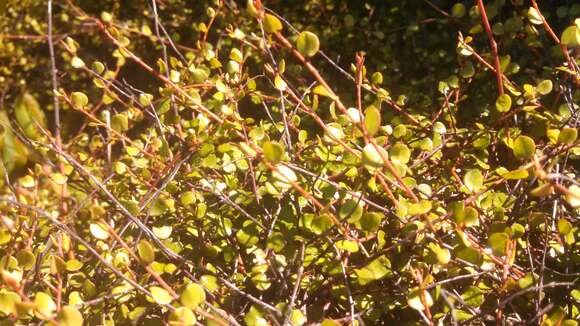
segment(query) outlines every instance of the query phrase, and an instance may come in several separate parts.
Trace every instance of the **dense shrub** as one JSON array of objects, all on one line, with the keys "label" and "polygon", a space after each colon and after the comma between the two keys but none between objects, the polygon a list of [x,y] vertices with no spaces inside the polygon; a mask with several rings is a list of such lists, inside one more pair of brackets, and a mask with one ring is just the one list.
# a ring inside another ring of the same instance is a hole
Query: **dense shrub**
[{"label": "dense shrub", "polygon": [[111,325],[188,325],[419,324],[576,325],[580,314],[578,225],[580,201],[578,128],[580,5],[565,1],[411,1],[253,0],[63,1],[0,1],[4,15],[0,20],[0,219],[0,324]]}]

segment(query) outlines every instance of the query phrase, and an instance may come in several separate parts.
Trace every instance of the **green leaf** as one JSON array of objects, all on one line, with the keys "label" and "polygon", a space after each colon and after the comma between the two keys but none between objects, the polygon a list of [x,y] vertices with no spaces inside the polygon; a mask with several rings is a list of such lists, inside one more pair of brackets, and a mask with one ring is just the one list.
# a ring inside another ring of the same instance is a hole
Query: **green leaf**
[{"label": "green leaf", "polygon": [[280,143],[271,141],[268,141],[263,143],[262,148],[264,154],[264,158],[269,161],[276,163],[280,161],[283,157],[284,153],[284,148]]},{"label": "green leaf", "polygon": [[14,111],[16,120],[24,132],[26,136],[34,140],[38,140],[42,135],[40,128],[46,128],[46,118],[44,113],[36,99],[30,93],[24,93],[16,102]]},{"label": "green leaf", "polygon": [[160,287],[155,286],[151,286],[149,289],[150,293],[151,291],[152,299],[158,304],[163,305],[171,303],[173,300],[173,298],[170,293],[166,290]]},{"label": "green leaf", "polygon": [[276,75],[274,80],[274,84],[276,88],[277,89],[281,91],[282,91],[286,90],[287,86],[287,83],[279,76],[281,75]]},{"label": "green leaf", "polygon": [[100,240],[106,240],[109,236],[109,234],[106,228],[100,224],[92,223],[89,226],[90,233],[96,238]]},{"label": "green leaf", "polygon": [[573,185],[568,188],[569,192],[569,193],[566,194],[565,198],[568,203],[574,208],[576,208],[580,207],[580,186],[574,185]]},{"label": "green leaf", "polygon": [[65,265],[66,265],[66,270],[70,272],[75,272],[81,269],[83,265],[84,264],[80,261],[76,259],[70,259],[72,260],[68,260]]},{"label": "green leaf", "polygon": [[467,11],[465,5],[461,3],[455,3],[452,8],[451,11],[452,16],[456,18],[460,18],[464,17]]},{"label": "green leaf", "polygon": [[476,192],[482,188],[483,183],[484,179],[482,174],[480,170],[472,169],[474,170],[470,170],[465,174],[464,179],[464,183],[468,190],[472,192]]},{"label": "green leaf", "polygon": [[511,97],[507,94],[503,94],[498,97],[495,103],[496,107],[496,109],[500,112],[506,112],[510,110],[512,105],[512,101]]},{"label": "green leaf", "polygon": [[382,147],[373,143],[369,143],[364,147],[362,155],[362,163],[365,168],[371,172],[373,172],[378,169],[381,169],[385,163],[383,158],[388,158],[388,152]]},{"label": "green leaf", "polygon": [[321,326],[339,326],[342,324],[331,319],[324,319],[322,322]]},{"label": "green leaf", "polygon": [[480,253],[476,250],[472,248],[468,247],[465,247],[456,252],[457,254],[457,258],[464,260],[468,262],[477,266],[481,266],[482,265],[484,260],[482,254]]},{"label": "green leaf", "polygon": [[250,16],[254,17],[258,17],[259,15],[259,13],[257,9],[254,5],[254,0],[247,0],[246,7],[246,11]]},{"label": "green leaf", "polygon": [[337,123],[329,123],[328,125],[327,123],[327,128],[325,131],[324,137],[324,141],[329,144],[334,144],[338,143],[338,140],[340,140],[344,139],[345,135],[341,125]]},{"label": "green leaf", "polygon": [[311,223],[311,231],[317,235],[321,234],[332,227],[333,226],[333,222],[331,217],[327,214],[323,214],[319,215],[315,215]]},{"label": "green leaf", "polygon": [[567,220],[564,218],[560,218],[562,219],[559,219],[557,224],[558,232],[562,235],[566,235],[572,232],[573,228],[572,224]]},{"label": "green leaf", "polygon": [[512,238],[517,239],[521,238],[525,233],[525,227],[522,225],[518,223],[515,223],[510,227]]},{"label": "green leaf", "polygon": [[477,210],[475,208],[471,207],[467,207],[464,211],[463,223],[466,227],[470,227],[479,225],[479,214]]},{"label": "green leaf", "polygon": [[476,286],[469,286],[468,288],[461,296],[465,303],[472,307],[478,307],[482,305],[485,299],[483,291],[478,287]]},{"label": "green leaf", "polygon": [[52,317],[52,313],[56,310],[57,307],[51,296],[43,292],[37,292],[35,296],[34,302],[36,310],[39,314],[38,318],[45,319]]},{"label": "green leaf", "polygon": [[374,106],[370,106],[365,110],[364,114],[365,116],[364,121],[366,129],[369,135],[369,136],[373,136],[379,131],[381,124],[381,115],[379,110]]},{"label": "green leaf", "polygon": [[561,39],[561,43],[569,47],[576,47],[580,46],[580,30],[576,25],[572,25],[572,26],[567,27],[562,34]]},{"label": "green leaf", "polygon": [[215,291],[219,289],[219,285],[217,277],[216,277],[212,275],[204,275],[200,277],[200,281],[207,290],[211,292]]},{"label": "green leaf", "polygon": [[543,22],[540,13],[533,7],[529,7],[527,14],[527,18],[529,19],[531,23],[535,25],[539,25],[543,24]]},{"label": "green leaf", "polygon": [[557,142],[561,144],[569,145],[573,144],[576,140],[578,135],[577,129],[575,128],[563,128],[558,135]]},{"label": "green leaf", "polygon": [[341,207],[339,211],[339,216],[342,220],[348,218],[348,222],[353,223],[359,220],[362,216],[363,212],[363,208],[358,201],[354,199],[350,199],[344,203]]},{"label": "green leaf", "polygon": [[58,318],[57,319],[61,326],[82,326],[84,321],[81,313],[75,308],[71,306],[64,306],[58,314]]},{"label": "green leaf", "polygon": [[146,93],[141,93],[139,96],[139,102],[142,106],[146,107],[150,106],[151,103],[153,99],[153,95]]},{"label": "green leaf", "polygon": [[195,202],[195,195],[193,191],[184,191],[180,196],[180,203],[185,206],[189,206]]},{"label": "green leaf", "polygon": [[242,63],[243,61],[243,57],[244,57],[242,53],[239,49],[235,48],[230,51],[230,55],[229,57],[230,59],[236,61],[234,62]]},{"label": "green leaf", "polygon": [[244,224],[242,228],[236,233],[236,237],[239,242],[245,246],[250,247],[258,243],[259,239],[259,231],[257,225],[251,221],[247,220]]},{"label": "green leaf", "polygon": [[129,128],[129,122],[128,117],[126,113],[120,113],[113,115],[111,119],[111,128],[116,131],[119,132],[123,132],[128,130]]},{"label": "green leaf", "polygon": [[371,80],[373,84],[379,85],[383,83],[383,77],[382,73],[378,72],[374,72],[371,76]]},{"label": "green leaf", "polygon": [[271,324],[264,318],[262,313],[256,306],[252,305],[244,316],[244,322],[245,322],[247,326],[267,326]]},{"label": "green leaf", "polygon": [[409,162],[411,154],[411,152],[407,146],[405,144],[401,143],[397,143],[390,148],[388,152],[390,157],[392,161],[396,161],[405,164]]},{"label": "green leaf", "polygon": [[363,286],[392,274],[391,267],[391,263],[385,256],[381,256],[360,269],[355,269],[354,271],[357,276],[358,282]]},{"label": "green leaf", "polygon": [[534,284],[535,282],[533,274],[529,273],[526,273],[526,275],[518,280],[518,285],[521,289],[525,289],[528,288]]},{"label": "green leaf", "polygon": [[[420,289],[416,288],[415,288],[408,294],[407,299],[408,306],[416,310],[422,311],[426,309],[425,308],[422,300],[421,299],[421,293]],[[429,292],[425,290],[424,292],[425,294],[425,302],[428,307],[431,307],[433,304],[433,300]]]},{"label": "green leaf", "polygon": [[105,70],[105,66],[102,62],[98,61],[95,61],[91,66],[98,74],[102,74]]},{"label": "green leaf", "polygon": [[16,258],[20,267],[25,270],[30,270],[34,266],[36,258],[34,254],[29,250],[21,250],[16,254]]},{"label": "green leaf", "polygon": [[509,180],[515,180],[524,179],[528,178],[529,174],[527,170],[528,169],[516,169],[518,170],[509,171],[505,173],[500,174],[502,178]]},{"label": "green leaf", "polygon": [[10,291],[6,291],[1,293],[0,294],[0,312],[4,313],[5,314],[15,314],[16,312],[16,304],[21,302],[21,300],[20,296],[16,293]]},{"label": "green leaf", "polygon": [[513,152],[515,157],[520,160],[524,160],[532,158],[534,156],[536,148],[535,143],[533,139],[527,136],[520,135],[516,139],[513,144]]},{"label": "green leaf", "polygon": [[376,231],[380,225],[384,217],[384,215],[380,213],[374,212],[368,212],[363,214],[360,220],[360,223],[363,230],[372,231]]},{"label": "green leaf", "polygon": [[152,229],[153,232],[159,239],[164,240],[168,239],[171,236],[173,229],[171,225],[165,225],[161,226],[153,226]]},{"label": "green leaf", "polygon": [[290,324],[293,326],[300,326],[304,325],[307,321],[307,319],[306,317],[301,311],[297,309],[293,309],[290,316]]},{"label": "green leaf", "polygon": [[491,248],[494,255],[503,256],[506,254],[506,247],[509,240],[509,238],[508,234],[504,233],[494,233],[492,234],[491,234],[488,240],[488,246]]},{"label": "green leaf", "polygon": [[68,180],[67,176],[64,175],[59,173],[52,173],[50,177],[52,181],[56,183],[58,185],[64,185],[67,181]]},{"label": "green leaf", "polygon": [[541,95],[545,95],[549,94],[552,90],[553,88],[553,84],[551,80],[542,80],[537,86],[537,90]]},{"label": "green leaf", "polygon": [[331,92],[323,86],[321,85],[316,85],[312,90],[313,93],[321,96],[328,97],[332,98],[333,97]]},{"label": "green leaf", "polygon": [[535,188],[530,191],[530,194],[535,197],[546,197],[552,194],[554,189],[552,185],[548,183],[546,183]]},{"label": "green leaf", "polygon": [[73,92],[71,95],[71,101],[75,108],[80,109],[81,109],[87,106],[88,102],[88,98],[84,93],[80,92]]},{"label": "green leaf", "polygon": [[199,284],[192,283],[187,286],[181,294],[180,301],[184,306],[194,310],[202,303],[206,301],[206,295],[204,290]]},{"label": "green leaf", "polygon": [[447,248],[443,248],[438,245],[439,244],[433,243],[429,243],[429,247],[434,254],[436,255],[438,263],[441,265],[447,265],[451,259],[451,253]]},{"label": "green leaf", "polygon": [[297,48],[300,53],[307,57],[311,57],[315,55],[319,51],[320,43],[317,35],[311,32],[307,31],[302,31],[298,37],[296,43]]},{"label": "green leaf", "polygon": [[274,181],[274,185],[279,188],[283,190],[287,190],[292,188],[292,182],[296,182],[298,180],[297,176],[293,170],[288,167],[281,164],[275,167],[277,168],[272,172],[272,176]]},{"label": "green leaf", "polygon": [[80,58],[76,56],[71,59],[71,64],[73,68],[79,69],[84,67],[85,65],[84,61]]},{"label": "green leaf", "polygon": [[170,322],[169,325],[190,326],[195,325],[197,320],[195,315],[192,310],[186,307],[178,307],[170,314],[169,319]]},{"label": "green leaf", "polygon": [[359,249],[358,244],[356,241],[352,240],[340,240],[336,242],[337,249],[338,248],[352,253],[357,252],[358,252]]},{"label": "green leaf", "polygon": [[264,30],[268,33],[276,33],[282,30],[283,26],[280,20],[276,17],[270,14],[265,14],[263,22]]},{"label": "green leaf", "polygon": [[146,240],[142,240],[138,243],[137,248],[139,256],[144,263],[148,264],[152,263],[155,259],[155,251],[152,245]]}]

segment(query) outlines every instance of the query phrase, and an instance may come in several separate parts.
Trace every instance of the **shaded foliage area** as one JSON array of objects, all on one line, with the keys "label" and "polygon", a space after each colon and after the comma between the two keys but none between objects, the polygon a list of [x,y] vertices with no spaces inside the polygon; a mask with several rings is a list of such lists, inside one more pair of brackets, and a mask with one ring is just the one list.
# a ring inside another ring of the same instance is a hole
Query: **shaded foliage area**
[{"label": "shaded foliage area", "polygon": [[577,325],[578,314],[578,223],[580,202],[578,129],[580,6],[572,1],[330,1],[222,1],[68,1],[0,1],[4,15],[0,19],[0,268],[0,324],[109,325],[292,325],[391,324],[468,325],[499,324]]}]

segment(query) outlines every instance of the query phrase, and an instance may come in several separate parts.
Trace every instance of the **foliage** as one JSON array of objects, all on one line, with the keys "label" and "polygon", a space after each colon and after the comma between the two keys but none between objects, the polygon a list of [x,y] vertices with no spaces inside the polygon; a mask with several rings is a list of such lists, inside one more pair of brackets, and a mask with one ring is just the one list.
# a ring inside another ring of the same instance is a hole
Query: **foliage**
[{"label": "foliage", "polygon": [[119,1],[0,1],[4,15],[0,20],[0,219],[0,325],[46,323],[58,325],[194,325],[395,324],[505,324],[576,325],[580,314],[578,224],[580,210],[579,157],[580,5],[570,2],[484,1],[258,1],[209,0]]}]

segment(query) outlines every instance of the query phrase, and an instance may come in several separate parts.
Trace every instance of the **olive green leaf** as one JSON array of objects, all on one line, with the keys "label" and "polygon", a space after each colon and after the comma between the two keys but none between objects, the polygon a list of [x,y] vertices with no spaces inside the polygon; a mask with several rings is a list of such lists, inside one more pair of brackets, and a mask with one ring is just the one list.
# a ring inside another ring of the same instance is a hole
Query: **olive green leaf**
[{"label": "olive green leaf", "polygon": [[194,310],[202,303],[205,302],[206,297],[205,292],[201,286],[197,284],[193,283],[187,286],[181,294],[180,301],[184,306]]},{"label": "olive green leaf", "polygon": [[71,95],[71,100],[75,108],[80,109],[81,109],[87,106],[88,102],[88,98],[84,93],[80,92],[73,92]]},{"label": "olive green leaf", "polygon": [[452,8],[451,11],[452,16],[456,18],[460,18],[464,17],[467,11],[465,5],[461,3],[455,3]]},{"label": "olive green leaf", "polygon": [[379,280],[392,274],[391,267],[391,261],[384,256],[381,256],[360,269],[355,269],[354,271],[357,277],[358,282],[363,286],[372,282]]},{"label": "olive green leaf", "polygon": [[152,296],[152,299],[157,303],[162,305],[171,303],[173,300],[173,298],[170,293],[166,290],[160,287],[154,286],[150,286],[149,290]]},{"label": "olive green leaf", "polygon": [[557,142],[561,144],[571,145],[572,144],[576,141],[578,134],[578,132],[576,128],[563,128],[558,135],[558,137]]},{"label": "olive green leaf", "polygon": [[580,186],[576,185],[573,185],[568,188],[568,192],[565,197],[566,201],[574,208],[580,207]]},{"label": "olive green leaf", "polygon": [[42,135],[40,128],[46,128],[46,118],[44,112],[40,107],[40,105],[36,99],[29,93],[24,93],[16,102],[14,110],[16,120],[23,130],[26,136],[34,140],[38,140]]},{"label": "olive green leaf", "polygon": [[509,238],[508,234],[504,233],[494,233],[489,236],[488,242],[488,246],[491,247],[492,251],[494,255],[503,256],[506,254],[507,245],[509,240]]},{"label": "olive green leaf", "polygon": [[576,47],[580,46],[580,30],[576,25],[572,25],[572,26],[567,27],[563,32],[561,36],[561,43],[567,46],[572,47]]},{"label": "olive green leaf", "polygon": [[100,240],[106,240],[109,236],[106,226],[97,223],[93,223],[89,225],[89,229],[92,235],[96,238]]},{"label": "olive green leaf", "polygon": [[405,144],[401,143],[397,143],[390,148],[388,152],[389,156],[392,161],[396,161],[401,163],[404,164],[408,163],[411,155],[411,151],[409,149]]},{"label": "olive green leaf", "polygon": [[512,105],[512,101],[511,97],[507,94],[501,94],[497,99],[495,103],[496,109],[500,112],[506,112],[510,110]]},{"label": "olive green leaf", "polygon": [[299,52],[308,57],[312,57],[319,51],[320,43],[317,35],[311,32],[307,31],[302,31],[298,37],[296,43],[297,48]]},{"label": "olive green leaf", "polygon": [[284,148],[280,143],[271,141],[266,141],[262,146],[263,153],[266,160],[276,163],[280,161],[282,158],[284,154]]},{"label": "olive green leaf", "polygon": [[172,311],[169,317],[170,325],[181,325],[186,326],[195,325],[197,320],[195,315],[192,310],[186,307],[180,307]]},{"label": "olive green leaf", "polygon": [[42,319],[47,319],[52,317],[52,313],[56,310],[57,307],[51,296],[43,292],[37,292],[35,296],[34,302],[35,308],[38,313],[38,317]]},{"label": "olive green leaf", "polygon": [[364,119],[365,125],[365,127],[369,135],[372,136],[376,134],[379,130],[381,125],[381,115],[379,109],[378,110],[375,106],[371,106],[366,109],[364,113],[365,117]]},{"label": "olive green leaf", "polygon": [[553,88],[553,84],[551,80],[542,80],[537,86],[537,90],[541,95],[545,95],[549,94],[552,90]]},{"label": "olive green leaf", "polygon": [[365,168],[371,172],[373,172],[378,169],[382,168],[385,163],[384,158],[388,158],[388,152],[382,147],[372,143],[368,143],[364,148],[362,154],[362,163]]},{"label": "olive green leaf", "polygon": [[138,254],[141,259],[145,264],[149,264],[153,262],[155,259],[155,251],[152,245],[146,240],[141,240],[138,244],[137,246]]},{"label": "olive green leaf", "polygon": [[74,307],[70,306],[65,306],[59,311],[57,320],[61,325],[66,326],[82,326],[84,321],[82,314]]},{"label": "olive green leaf", "polygon": [[533,139],[527,136],[520,135],[516,139],[513,144],[513,150],[514,156],[518,159],[522,160],[529,159],[533,157],[536,149],[535,143]]},{"label": "olive green leaf", "polygon": [[263,22],[264,30],[268,33],[276,33],[282,30],[283,26],[281,22],[276,16],[269,14],[265,14]]},{"label": "olive green leaf", "polygon": [[464,183],[468,190],[472,192],[476,192],[482,188],[483,182],[484,180],[483,175],[480,170],[475,169],[471,170],[470,170],[465,174],[464,179]]},{"label": "olive green leaf", "polygon": [[[422,311],[425,310],[420,289],[416,288],[413,288],[407,296],[407,304],[412,308],[416,310]],[[432,298],[429,292],[425,290],[424,292],[424,296],[425,304],[429,307],[431,307],[434,303]]]}]

